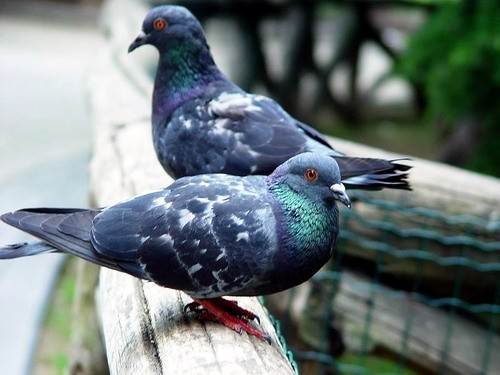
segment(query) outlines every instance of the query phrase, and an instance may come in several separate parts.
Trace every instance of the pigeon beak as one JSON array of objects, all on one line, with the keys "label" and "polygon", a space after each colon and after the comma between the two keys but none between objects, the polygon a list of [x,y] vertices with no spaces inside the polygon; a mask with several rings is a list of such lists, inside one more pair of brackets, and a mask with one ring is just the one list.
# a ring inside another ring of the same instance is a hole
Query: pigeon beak
[{"label": "pigeon beak", "polygon": [[136,38],[130,45],[128,49],[128,53],[132,52],[133,51],[137,48],[149,42],[149,35],[145,33],[145,32],[141,30]]},{"label": "pigeon beak", "polygon": [[345,186],[341,183],[337,183],[330,186],[330,190],[334,193],[335,199],[336,199],[345,205],[346,207],[351,208],[351,202],[347,194],[346,195]]}]

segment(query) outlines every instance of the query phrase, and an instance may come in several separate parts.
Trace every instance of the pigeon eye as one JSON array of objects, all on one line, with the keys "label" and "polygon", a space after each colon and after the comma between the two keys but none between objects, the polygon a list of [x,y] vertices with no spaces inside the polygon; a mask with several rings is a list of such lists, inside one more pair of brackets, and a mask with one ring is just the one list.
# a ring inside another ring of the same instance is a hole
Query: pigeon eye
[{"label": "pigeon eye", "polygon": [[153,22],[153,26],[155,30],[160,31],[164,29],[167,25],[166,21],[162,18],[158,18]]},{"label": "pigeon eye", "polygon": [[316,181],[318,179],[319,175],[317,170],[313,168],[308,168],[305,172],[305,174],[304,175],[307,181],[312,182]]}]

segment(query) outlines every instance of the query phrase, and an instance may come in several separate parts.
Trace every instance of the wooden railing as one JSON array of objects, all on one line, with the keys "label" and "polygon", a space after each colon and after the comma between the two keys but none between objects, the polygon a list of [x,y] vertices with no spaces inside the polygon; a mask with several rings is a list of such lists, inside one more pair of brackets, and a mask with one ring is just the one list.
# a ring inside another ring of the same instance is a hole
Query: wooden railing
[{"label": "wooden railing", "polygon": [[[245,334],[241,335],[216,323],[201,323],[182,308],[192,300],[181,292],[160,287],[114,271],[102,269],[97,293],[98,307],[110,371],[114,374],[213,374],[290,374],[294,371],[281,345],[266,311],[256,298],[236,298],[240,305],[256,313],[260,319],[259,327],[271,337],[272,345]],[[89,78],[89,99],[93,118],[94,138],[94,151],[90,169],[91,191],[92,199],[96,205],[103,206],[134,195],[167,186],[172,182],[157,162],[151,142],[150,105],[150,90],[141,90],[130,76],[123,71],[116,59],[127,58],[125,44],[116,49],[116,39],[110,38],[111,43],[103,56],[96,57],[97,63]],[[125,20],[115,13],[108,25],[116,35],[123,36],[128,44],[135,37],[133,33],[125,32],[115,20]],[[146,11],[137,11],[137,28]],[[114,3],[120,7],[127,1]]]}]

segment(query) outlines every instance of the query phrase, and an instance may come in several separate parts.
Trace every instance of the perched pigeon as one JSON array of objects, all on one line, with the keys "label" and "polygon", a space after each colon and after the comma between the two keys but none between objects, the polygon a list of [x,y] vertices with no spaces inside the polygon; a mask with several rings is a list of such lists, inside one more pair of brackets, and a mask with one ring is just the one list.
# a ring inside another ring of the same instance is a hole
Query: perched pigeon
[{"label": "perched pigeon", "polygon": [[159,160],[166,171],[175,178],[207,173],[225,173],[234,175],[269,174],[280,164],[295,155],[307,151],[318,152],[333,156],[339,165],[343,182],[347,187],[374,190],[385,188],[410,189],[406,179],[408,166],[392,161],[377,159],[347,157],[333,149],[322,134],[293,118],[277,103],[268,97],[246,93],[221,73],[215,64],[208,46],[200,23],[188,10],[180,6],[161,6],[152,9],[143,22],[142,30],[129,48],[129,53],[141,45],[150,44],[157,48],[160,55],[153,94],[152,117],[154,147]]},{"label": "perched pigeon", "polygon": [[0,259],[16,258],[50,252],[62,252],[72,254],[91,262],[153,282],[164,287],[181,290],[191,296],[195,302],[188,305],[188,309],[203,307],[198,317],[217,321],[239,332],[243,330],[262,339],[267,336],[248,322],[256,317],[253,313],[238,307],[235,302],[222,299],[221,296],[253,296],[278,292],[299,284],[308,279],[329,260],[339,231],[337,200],[350,207],[350,201],[341,182],[338,164],[328,156],[312,153],[303,153],[288,160],[267,177],[261,176],[241,177],[221,174],[201,175],[179,179],[165,189],[136,197],[102,209],[53,209],[49,208],[27,209],[5,214],[0,219],[6,223],[40,238],[41,242],[19,244],[0,247]]}]

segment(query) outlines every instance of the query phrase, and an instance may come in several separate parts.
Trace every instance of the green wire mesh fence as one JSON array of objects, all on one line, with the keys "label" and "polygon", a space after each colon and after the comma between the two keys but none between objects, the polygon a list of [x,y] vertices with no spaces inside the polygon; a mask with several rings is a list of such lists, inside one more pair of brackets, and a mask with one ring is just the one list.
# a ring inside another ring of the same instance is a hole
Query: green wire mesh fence
[{"label": "green wire mesh fence", "polygon": [[442,210],[410,206],[407,194],[402,194],[398,200],[379,198],[379,194],[350,193],[357,202],[352,210],[344,210],[341,236],[335,256],[330,265],[315,276],[312,281],[286,294],[286,304],[269,298],[269,305],[278,307],[287,340],[302,373],[325,374],[333,373],[350,374],[403,374],[432,373],[491,374],[500,373],[500,337],[500,220],[487,220],[479,216],[451,215]]}]

